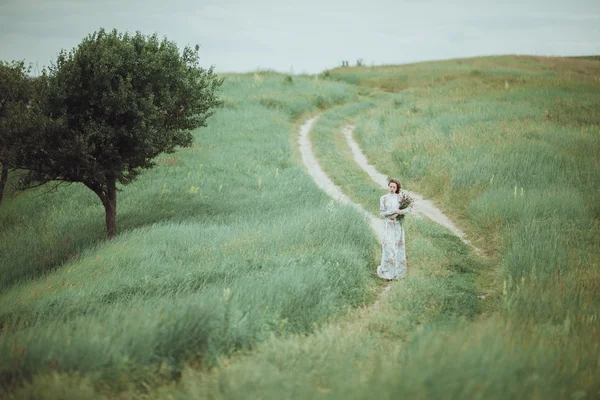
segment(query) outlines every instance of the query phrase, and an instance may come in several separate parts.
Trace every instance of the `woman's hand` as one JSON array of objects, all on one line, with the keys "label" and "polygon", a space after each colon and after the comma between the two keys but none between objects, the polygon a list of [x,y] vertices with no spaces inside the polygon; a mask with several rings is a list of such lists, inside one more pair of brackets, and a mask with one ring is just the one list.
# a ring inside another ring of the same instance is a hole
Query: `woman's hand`
[{"label": "woman's hand", "polygon": [[388,217],[392,220],[395,220],[398,214],[397,215],[396,213],[391,215]]}]

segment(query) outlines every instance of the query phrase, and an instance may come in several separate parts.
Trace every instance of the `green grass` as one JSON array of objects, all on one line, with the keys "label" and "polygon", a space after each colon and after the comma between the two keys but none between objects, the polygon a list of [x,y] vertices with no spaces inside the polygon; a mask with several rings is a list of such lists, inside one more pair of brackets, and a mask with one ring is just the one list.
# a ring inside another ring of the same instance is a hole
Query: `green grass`
[{"label": "green grass", "polygon": [[[460,360],[457,372],[447,371],[447,378],[463,382],[470,376],[467,365],[483,365],[486,358],[499,375],[486,384],[498,392],[481,390],[485,398],[499,397],[500,387],[511,378],[502,374],[518,368],[533,372],[539,382],[512,388],[507,397],[561,398],[566,397],[594,398],[599,395],[600,368],[597,340],[600,329],[600,305],[597,301],[600,278],[600,201],[600,65],[595,61],[528,57],[491,57],[487,58],[382,68],[354,72],[340,68],[330,74],[340,80],[353,81],[352,74],[359,76],[358,83],[390,90],[396,81],[392,76],[406,76],[410,84],[401,92],[390,94],[388,100],[381,100],[373,113],[361,116],[356,129],[357,140],[371,162],[383,173],[400,177],[410,187],[437,201],[444,210],[463,225],[471,237],[486,239],[479,244],[492,255],[498,266],[491,292],[505,292],[505,305],[489,323],[464,327],[474,338],[481,338],[481,344],[474,343]],[[519,340],[515,343],[495,336],[494,329]],[[485,351],[485,345],[498,350],[498,354]],[[451,353],[459,342],[450,341]],[[434,389],[453,386],[440,383]],[[441,360],[439,369],[443,370],[447,364]],[[476,396],[470,392],[461,392],[468,397]]]},{"label": "green grass", "polygon": [[[402,366],[401,350],[423,345],[423,334],[432,332],[447,335],[449,330],[479,319],[482,306],[475,289],[474,280],[482,264],[470,256],[466,246],[432,222],[412,218],[404,223],[411,234],[410,240],[409,277],[393,286],[383,302],[372,311],[350,312],[342,319],[323,325],[309,335],[296,334],[274,337],[249,350],[244,350],[230,357],[221,357],[215,367],[204,367],[191,364],[184,368],[178,382],[151,390],[145,394],[149,398],[214,398],[358,398],[387,396],[399,368],[406,368],[405,375],[409,375],[409,369]],[[33,384],[22,389],[21,395],[38,393],[41,386],[49,393],[74,386],[73,393],[94,392],[92,384],[62,373],[53,382],[41,375]],[[122,398],[138,395],[143,391],[132,390],[121,393]],[[394,369],[386,371],[381,369],[389,366]],[[413,370],[411,378],[420,373]],[[438,339],[430,335],[430,340],[434,342]],[[388,386],[378,387],[384,381]]]},{"label": "green grass", "polygon": [[212,118],[208,128],[197,131],[194,146],[160,158],[159,165],[119,192],[117,222],[120,233],[114,241],[104,241],[103,209],[95,195],[79,184],[59,188],[56,193],[39,196],[44,188],[16,195],[0,207],[2,265],[0,269],[0,320],[2,324],[0,361],[2,380],[16,385],[54,370],[85,375],[95,384],[111,382],[115,391],[133,382],[151,382],[157,375],[176,376],[186,360],[209,364],[219,357],[277,335],[293,332],[308,332],[351,306],[357,306],[373,299],[372,265],[376,257],[377,243],[364,218],[352,209],[333,205],[296,162],[295,150],[289,142],[298,115],[356,99],[356,91],[346,85],[303,78],[295,79],[291,88],[280,75],[228,76],[224,89],[225,107]]},{"label": "green grass", "polygon": [[379,197],[386,192],[370,178],[364,171],[357,167],[342,131],[344,125],[350,124],[360,116],[373,110],[376,104],[373,100],[367,98],[362,101],[327,111],[321,114],[311,130],[311,141],[320,165],[332,180],[344,193],[351,194],[353,200],[375,215],[379,215]]},{"label": "green grass", "polygon": [[[23,385],[14,398],[366,398],[593,399],[600,396],[600,302],[600,211],[597,199],[600,195],[600,65],[595,60],[517,56],[454,60],[398,66],[343,68],[330,71],[330,81],[265,73],[230,76],[225,89],[226,106],[197,137],[196,146],[168,157],[121,193],[118,215],[121,234],[112,243],[103,241],[102,211],[93,196],[75,185],[36,200],[34,192],[21,194],[0,208],[2,257],[14,266],[0,268],[3,332],[1,336],[3,375]],[[299,166],[295,146],[299,117],[324,109],[311,134],[320,164],[349,196],[374,213],[382,191],[355,164],[339,128],[349,122],[356,124],[355,138],[380,172],[400,178],[404,185],[436,201],[490,257],[475,257],[462,242],[435,224],[412,216],[405,221],[409,275],[393,287],[376,307],[369,308],[379,286],[373,275],[380,249],[363,218],[351,208],[336,206],[314,185]],[[50,250],[37,263],[31,245]]]},{"label": "green grass", "polygon": [[600,55],[590,55],[586,56],[574,56],[570,58],[575,58],[584,59],[600,61]]}]

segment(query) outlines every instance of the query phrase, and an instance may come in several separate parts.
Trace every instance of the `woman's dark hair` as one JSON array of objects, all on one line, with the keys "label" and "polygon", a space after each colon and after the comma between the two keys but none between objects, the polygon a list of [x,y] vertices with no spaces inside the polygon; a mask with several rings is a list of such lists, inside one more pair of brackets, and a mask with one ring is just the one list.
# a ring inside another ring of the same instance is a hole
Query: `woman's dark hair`
[{"label": "woman's dark hair", "polygon": [[388,183],[388,187],[391,182],[395,183],[397,187],[396,191],[397,195],[400,191],[401,187],[402,187],[400,182],[398,180],[394,179],[390,179]]}]

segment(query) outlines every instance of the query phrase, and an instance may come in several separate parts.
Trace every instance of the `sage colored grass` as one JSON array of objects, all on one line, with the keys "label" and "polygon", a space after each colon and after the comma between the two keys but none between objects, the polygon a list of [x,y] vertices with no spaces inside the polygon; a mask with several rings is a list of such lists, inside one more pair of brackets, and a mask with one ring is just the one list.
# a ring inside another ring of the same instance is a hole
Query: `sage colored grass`
[{"label": "sage colored grass", "polygon": [[109,381],[115,391],[129,382],[149,382],[162,371],[172,379],[187,360],[210,364],[222,355],[251,346],[272,336],[298,332],[308,332],[344,310],[372,300],[374,287],[371,270],[378,244],[365,219],[350,207],[339,207],[321,192],[297,163],[289,140],[294,118],[316,109],[354,100],[357,92],[346,85],[304,78],[294,79],[291,88],[280,74],[258,74],[247,76],[228,76],[223,91],[225,106],[210,120],[209,127],[196,132],[194,146],[159,158],[157,167],[142,174],[139,179],[119,192],[117,218],[119,234],[113,241],[104,241],[103,207],[83,185],[70,185],[42,195],[46,187],[14,195],[0,208],[2,265],[0,269],[0,319],[3,331],[0,337],[2,380],[19,386],[33,377],[55,371],[89,377],[96,386]]},{"label": "sage colored grass", "polygon": [[[102,241],[101,209],[74,186],[37,201],[33,193],[19,195],[0,209],[4,242],[18,247],[2,260],[18,260],[23,270],[2,268],[2,317],[5,325],[0,344],[5,351],[3,376],[20,383],[14,398],[172,398],[345,398],[595,399],[600,395],[600,320],[599,141],[600,63],[588,59],[509,56],[428,62],[403,66],[344,68],[328,71],[328,80],[263,73],[232,76],[225,85],[226,108],[197,137],[197,146],[161,160],[161,165],[124,190],[118,216],[122,234],[112,243]],[[481,259],[443,227],[411,215],[405,221],[409,274],[372,308],[377,282],[373,277],[380,247],[361,215],[328,199],[299,167],[294,147],[298,117],[324,109],[311,135],[320,164],[351,198],[375,212],[374,204],[382,193],[354,163],[339,129],[347,122],[356,123],[355,137],[372,164],[383,173],[400,178],[404,185],[435,200],[489,256]],[[53,246],[68,233],[78,245],[50,255],[44,265],[30,266],[33,258],[19,242]]]},{"label": "sage colored grass", "polygon": [[[381,172],[399,177],[411,187],[434,199],[473,235],[483,238],[481,245],[491,255],[486,262],[472,258],[467,248],[441,228],[410,217],[406,223],[409,276],[393,288],[378,309],[349,316],[307,337],[295,336],[270,340],[248,355],[225,360],[215,372],[187,370],[176,391],[183,398],[207,397],[216,399],[266,397],[305,398],[479,398],[483,399],[530,398],[540,399],[563,398],[593,399],[600,395],[599,349],[597,339],[600,332],[599,283],[598,176],[599,133],[597,120],[598,65],[585,60],[546,59],[531,57],[492,57],[393,67],[338,69],[329,75],[343,81],[394,91],[405,81],[404,91],[379,97],[372,113],[359,113],[357,136],[364,151]],[[338,183],[366,178],[351,168],[347,150],[335,135],[349,114],[342,109],[327,113],[313,133],[320,161]],[[362,203],[362,196],[352,191],[349,195]]]},{"label": "sage colored grass", "polygon": [[322,168],[337,186],[345,193],[350,194],[353,200],[375,215],[379,215],[379,197],[385,193],[380,186],[373,182],[366,172],[356,165],[352,153],[342,132],[344,126],[351,124],[361,115],[372,112],[376,104],[371,98],[365,98],[358,102],[329,110],[321,114],[311,130],[311,140],[315,154]]},{"label": "sage colored grass", "polygon": [[[390,94],[387,102],[381,101],[374,114],[364,115],[358,124],[356,135],[369,160],[382,172],[403,177],[418,191],[437,201],[446,212],[462,223],[471,236],[486,238],[481,244],[498,262],[498,271],[487,295],[506,299],[491,323],[467,328],[489,346],[498,349],[498,360],[488,365],[499,373],[486,384],[496,389],[509,380],[505,373],[520,365],[523,370],[534,371],[531,380],[507,387],[509,397],[559,398],[566,397],[592,398],[598,395],[599,351],[596,341],[600,330],[600,305],[597,301],[600,253],[599,209],[600,159],[600,65],[595,61],[530,57],[494,57],[426,64],[421,74],[410,66],[389,68],[385,73],[409,74],[416,83],[402,92]],[[472,345],[459,365],[478,364],[488,355],[482,343],[477,351]],[[453,79],[427,85],[421,76],[452,73]],[[493,337],[493,328],[519,340],[515,342]],[[450,376],[463,382],[471,375],[461,369]],[[481,68],[485,64],[495,66],[492,70]],[[494,397],[491,390],[486,397]]]},{"label": "sage colored grass", "polygon": [[[364,398],[370,395],[389,396],[393,372],[406,367],[401,366],[402,351],[426,345],[421,342],[425,333],[433,332],[446,335],[469,321],[477,321],[481,314],[481,304],[475,288],[474,279],[482,265],[480,261],[470,255],[467,247],[459,240],[434,223],[418,219],[409,219],[405,223],[411,233],[409,266],[410,274],[406,279],[395,284],[380,306],[364,313],[348,312],[344,317],[318,327],[309,335],[297,334],[274,336],[251,349],[244,349],[230,357],[220,357],[214,368],[189,364],[182,369],[180,378],[176,383],[154,387],[149,390],[129,388],[120,393],[123,397],[143,395],[149,398],[213,398],[217,399],[269,397],[300,398]],[[21,395],[40,393],[39,388],[44,387],[49,394],[64,388],[78,394],[87,392],[96,396],[101,395],[91,382],[65,374],[58,374],[52,382],[42,375],[20,390]],[[418,371],[414,371],[407,385],[413,384],[418,391]],[[216,302],[217,308],[225,306]],[[379,387],[384,382],[388,387]]]}]

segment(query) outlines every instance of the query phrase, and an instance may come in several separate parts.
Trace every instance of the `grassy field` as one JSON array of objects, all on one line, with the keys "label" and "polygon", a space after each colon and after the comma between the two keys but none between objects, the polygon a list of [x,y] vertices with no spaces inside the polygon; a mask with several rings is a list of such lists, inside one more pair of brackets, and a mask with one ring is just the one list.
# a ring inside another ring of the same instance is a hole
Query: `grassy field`
[{"label": "grassy field", "polygon": [[[600,397],[600,352],[598,341],[600,334],[600,229],[600,65],[596,60],[523,57],[489,57],[482,58],[363,69],[343,68],[329,72],[334,79],[378,89],[388,93],[371,112],[359,116],[355,135],[367,157],[381,172],[401,178],[407,187],[435,200],[449,214],[486,250],[497,267],[493,279],[482,280],[481,290],[494,297],[500,294],[504,302],[497,314],[484,323],[470,326],[467,334],[474,340],[460,357],[459,368],[439,374],[438,379],[478,382],[479,394],[466,390],[455,395],[487,398],[518,397],[529,398]],[[462,369],[470,365],[488,365],[496,375],[480,380]],[[516,368],[527,371],[517,386],[498,389],[510,379],[504,374]],[[342,144],[318,142],[325,151],[342,152]],[[345,169],[330,165],[329,174],[343,176]]]},{"label": "grassy field", "polygon": [[[127,399],[143,395],[149,399],[173,398],[178,399],[208,398],[219,399],[262,398],[341,398],[390,397],[397,389],[397,373],[407,377],[414,393],[418,394],[424,384],[421,365],[406,365],[400,371],[398,362],[406,357],[421,359],[422,347],[437,342],[436,358],[446,351],[439,346],[439,335],[446,336],[458,329],[462,330],[482,318],[482,306],[475,288],[475,277],[484,269],[482,263],[470,255],[467,247],[455,237],[433,223],[425,220],[412,219],[405,222],[406,229],[411,232],[410,240],[409,277],[394,285],[378,307],[342,312],[340,317],[318,327],[311,334],[297,333],[275,335],[251,348],[245,348],[229,357],[220,357],[214,365],[202,365],[190,362],[182,369],[180,378],[175,382],[148,389],[132,387],[125,388],[114,398]],[[89,395],[85,398],[101,398],[108,391],[88,380],[66,374],[39,375],[17,393],[22,396],[47,399]]]},{"label": "grassy field", "polygon": [[117,221],[121,234],[113,241],[105,242],[103,208],[93,193],[80,185],[60,187],[56,193],[42,195],[44,188],[15,195],[0,207],[0,249],[2,260],[0,271],[0,319],[2,326],[0,359],[2,383],[19,384],[35,376],[54,372],[83,374],[95,384],[109,383],[113,389],[119,390],[131,383],[152,382],[156,377],[170,379],[180,373],[184,360],[209,365],[219,357],[271,337],[292,332],[308,332],[351,306],[357,306],[373,299],[375,286],[371,271],[378,245],[363,217],[352,209],[333,205],[298,165],[291,135],[295,136],[297,116],[356,99],[356,90],[344,84],[304,78],[285,83],[283,75],[267,74],[228,76],[222,95],[226,105],[211,120],[208,128],[197,131],[194,146],[160,159],[158,168],[148,171],[119,194]]},{"label": "grassy field", "polygon": [[[329,71],[327,80],[265,73],[228,76],[223,94],[227,105],[196,136],[195,146],[161,159],[161,165],[121,191],[117,216],[121,234],[109,244],[103,240],[103,210],[91,193],[74,185],[39,198],[40,191],[22,193],[0,207],[2,265],[0,271],[2,379],[20,385],[13,398],[225,399],[236,398],[352,398],[594,399],[600,397],[600,270],[600,80],[600,64],[595,60],[524,57],[488,57],[397,66],[344,68]],[[345,193],[374,213],[382,191],[355,165],[340,130],[348,122],[356,124],[355,136],[371,163],[381,172],[400,178],[405,186],[435,200],[489,256],[478,258],[461,241],[430,221],[410,217],[405,221],[409,273],[374,307],[369,307],[382,287],[374,272],[381,252],[364,218],[352,209],[336,205],[320,192],[301,169],[295,143],[300,118],[322,112],[310,135],[321,165]]]},{"label": "grassy field", "polygon": [[354,122],[359,116],[372,110],[376,105],[375,101],[367,98],[362,101],[333,109],[322,114],[313,126],[311,133],[311,141],[313,145],[315,154],[320,164],[337,186],[345,193],[351,194],[354,201],[364,206],[367,211],[379,216],[379,198],[382,194],[382,188],[370,179],[366,172],[356,167],[351,150],[348,146],[342,132],[343,125]]}]

